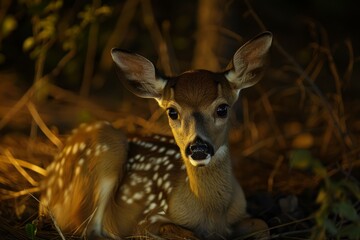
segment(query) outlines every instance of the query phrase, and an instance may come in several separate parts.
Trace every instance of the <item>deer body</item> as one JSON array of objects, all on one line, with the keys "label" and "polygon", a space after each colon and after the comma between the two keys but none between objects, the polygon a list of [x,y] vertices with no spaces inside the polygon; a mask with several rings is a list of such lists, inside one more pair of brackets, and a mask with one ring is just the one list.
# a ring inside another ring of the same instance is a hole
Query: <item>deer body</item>
[{"label": "deer body", "polygon": [[48,175],[43,184],[44,191],[41,200],[40,209],[43,214],[52,215],[62,230],[69,232],[84,233],[91,237],[101,237],[118,238],[136,235],[142,235],[167,238],[183,237],[190,238],[223,239],[265,228],[261,221],[258,226],[247,229],[241,223],[249,217],[246,212],[246,201],[242,190],[232,172],[228,143],[229,111],[236,100],[241,89],[254,85],[261,77],[266,56],[271,44],[271,33],[264,33],[246,44],[236,52],[228,70],[222,73],[215,73],[205,70],[189,71],[172,78],[157,77],[153,64],[142,56],[115,49],[111,53],[125,87],[140,97],[156,99],[161,107],[167,110],[174,139],[165,136],[133,137],[128,138],[120,131],[115,129],[108,123],[100,122],[90,125],[80,126],[68,140],[65,147],[48,169]]}]

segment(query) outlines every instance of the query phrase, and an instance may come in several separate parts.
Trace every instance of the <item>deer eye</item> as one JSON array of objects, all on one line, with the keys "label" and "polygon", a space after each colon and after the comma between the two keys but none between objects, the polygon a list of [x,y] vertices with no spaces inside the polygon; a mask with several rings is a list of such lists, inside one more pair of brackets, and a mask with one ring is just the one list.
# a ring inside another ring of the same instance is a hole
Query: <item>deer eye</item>
[{"label": "deer eye", "polygon": [[167,109],[167,113],[169,117],[173,120],[177,120],[179,116],[179,115],[176,109],[171,107]]},{"label": "deer eye", "polygon": [[221,118],[226,118],[228,114],[228,111],[229,105],[225,104],[221,104],[217,107],[216,112],[217,116]]}]

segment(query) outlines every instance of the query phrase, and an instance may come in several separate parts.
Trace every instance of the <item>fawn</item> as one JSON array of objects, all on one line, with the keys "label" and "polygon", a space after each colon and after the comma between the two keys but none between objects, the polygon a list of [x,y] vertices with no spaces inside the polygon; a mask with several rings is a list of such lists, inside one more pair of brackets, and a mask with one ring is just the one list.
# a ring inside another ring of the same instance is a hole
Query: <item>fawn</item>
[{"label": "fawn", "polygon": [[243,191],[232,172],[228,143],[229,117],[232,106],[238,98],[240,90],[256,84],[263,75],[267,56],[272,42],[272,33],[264,32],[248,42],[238,49],[227,69],[220,73],[203,70],[187,71],[176,77],[167,77],[159,76],[153,64],[142,56],[117,49],[112,49],[111,54],[122,81],[126,88],[138,96],[144,98],[154,98],[167,113],[169,122],[174,138],[159,135],[149,136],[126,137],[121,131],[114,128],[108,122],[98,122],[81,126],[73,131],[61,153],[57,155],[54,161],[47,169],[48,175],[42,183],[42,192],[40,206],[40,215],[50,215],[62,231],[74,234],[82,234],[90,238],[107,238],[118,239],[134,236],[143,236],[170,239],[180,238],[187,239],[229,239],[260,230],[258,237],[268,237],[267,225],[262,220],[250,218],[246,211],[246,202]]}]

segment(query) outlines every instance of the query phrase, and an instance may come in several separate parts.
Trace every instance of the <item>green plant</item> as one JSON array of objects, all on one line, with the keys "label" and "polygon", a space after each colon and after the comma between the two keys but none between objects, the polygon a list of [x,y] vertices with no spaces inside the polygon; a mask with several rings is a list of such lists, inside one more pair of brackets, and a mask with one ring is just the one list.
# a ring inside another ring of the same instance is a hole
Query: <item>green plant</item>
[{"label": "green plant", "polygon": [[316,178],[320,179],[321,186],[317,194],[316,203],[320,206],[314,214],[316,225],[313,230],[311,238],[317,240],[329,238],[338,239],[360,239],[360,220],[359,211],[360,191],[358,183],[353,179],[349,173],[345,176],[339,179],[333,179],[329,174],[325,166],[307,150],[293,150],[290,154],[290,164],[295,168],[302,170],[309,170]]}]

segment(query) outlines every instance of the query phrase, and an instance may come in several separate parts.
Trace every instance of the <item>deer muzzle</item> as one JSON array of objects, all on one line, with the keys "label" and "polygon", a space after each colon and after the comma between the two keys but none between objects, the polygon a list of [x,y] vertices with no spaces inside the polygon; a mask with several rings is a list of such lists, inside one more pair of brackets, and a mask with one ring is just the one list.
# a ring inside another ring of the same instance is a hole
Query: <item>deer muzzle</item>
[{"label": "deer muzzle", "polygon": [[189,159],[191,164],[196,167],[201,166],[205,166],[210,163],[211,158],[214,154],[214,149],[211,144],[203,140],[199,137],[196,137],[194,141],[187,146],[186,151],[186,155],[187,155]]}]

